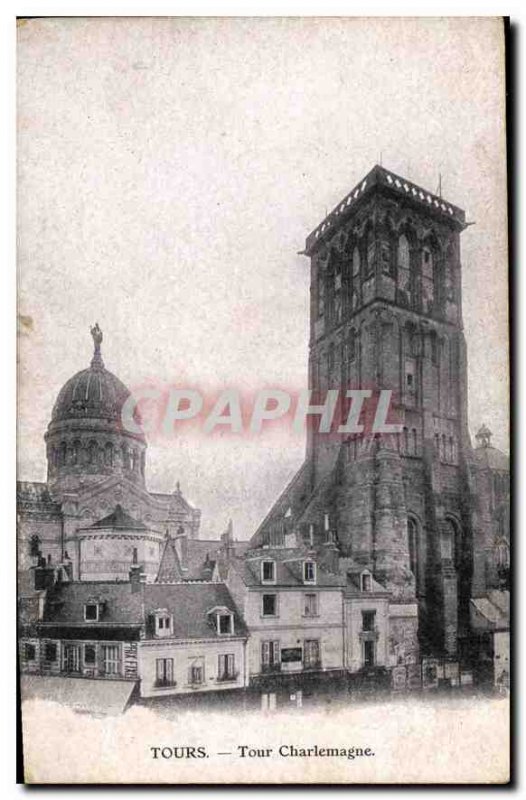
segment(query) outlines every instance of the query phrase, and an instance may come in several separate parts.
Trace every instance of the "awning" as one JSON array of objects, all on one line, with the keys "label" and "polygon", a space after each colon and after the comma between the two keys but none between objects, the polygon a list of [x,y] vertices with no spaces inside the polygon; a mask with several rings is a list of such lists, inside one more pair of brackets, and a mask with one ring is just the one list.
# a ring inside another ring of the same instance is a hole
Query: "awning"
[{"label": "awning", "polygon": [[72,707],[75,711],[107,715],[116,715],[122,713],[126,707],[137,682],[133,681],[111,680],[104,679],[99,680],[57,676],[21,675],[21,693],[22,701],[37,698]]}]

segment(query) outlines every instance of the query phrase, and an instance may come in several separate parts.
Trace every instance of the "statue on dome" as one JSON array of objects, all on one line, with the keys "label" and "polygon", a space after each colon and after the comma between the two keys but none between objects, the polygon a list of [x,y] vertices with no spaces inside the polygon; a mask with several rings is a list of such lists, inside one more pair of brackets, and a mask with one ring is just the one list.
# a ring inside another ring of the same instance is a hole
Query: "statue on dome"
[{"label": "statue on dome", "polygon": [[94,343],[96,351],[99,350],[103,339],[103,335],[102,331],[97,322],[96,322],[94,327],[91,328],[91,333]]},{"label": "statue on dome", "polygon": [[93,339],[94,345],[94,355],[91,363],[91,367],[100,369],[105,367],[104,366],[101,355],[101,350],[100,346],[103,339],[103,335],[102,331],[97,322],[90,330]]}]

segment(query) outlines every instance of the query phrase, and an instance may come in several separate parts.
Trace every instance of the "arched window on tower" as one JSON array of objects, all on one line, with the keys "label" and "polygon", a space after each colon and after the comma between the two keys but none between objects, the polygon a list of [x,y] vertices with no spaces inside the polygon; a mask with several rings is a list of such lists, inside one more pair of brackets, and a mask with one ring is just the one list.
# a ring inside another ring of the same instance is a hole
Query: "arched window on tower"
[{"label": "arched window on tower", "polygon": [[366,243],[366,272],[365,277],[366,279],[370,277],[374,274],[376,249],[375,246],[375,238],[373,230],[369,229],[367,234]]},{"label": "arched window on tower", "polygon": [[89,442],[88,449],[88,465],[96,465],[97,461],[97,443],[93,440]]},{"label": "arched window on tower", "polygon": [[72,465],[78,465],[80,460],[80,454],[81,444],[79,440],[75,440],[73,443],[72,450],[71,461]]},{"label": "arched window on tower", "polygon": [[351,294],[350,307],[351,305],[351,312],[355,311],[358,307],[360,294],[360,268],[361,264],[359,248],[355,245],[352,255],[352,263]]},{"label": "arched window on tower", "polygon": [[62,442],[60,446],[59,455],[59,465],[61,466],[65,466],[67,462],[67,447],[66,442]]},{"label": "arched window on tower", "polygon": [[424,313],[430,314],[434,311],[435,293],[435,260],[433,252],[430,246],[424,246],[422,253],[422,308]]},{"label": "arched window on tower", "polygon": [[343,285],[342,264],[341,260],[338,256],[335,261],[333,276],[334,282],[333,286],[334,306],[334,324],[338,325],[341,323],[343,315]]},{"label": "arched window on tower", "polygon": [[398,238],[397,256],[398,278],[398,284],[399,296],[402,303],[408,307],[413,307],[413,295],[410,256],[410,251],[409,242],[404,233]]},{"label": "arched window on tower", "polygon": [[111,442],[107,442],[105,446],[104,457],[105,462],[105,466],[109,467],[113,467],[113,446]]},{"label": "arched window on tower", "polygon": [[353,251],[352,258],[352,273],[353,285],[359,281],[360,271],[360,255],[359,250],[357,246],[355,246]]},{"label": "arched window on tower", "polygon": [[326,324],[332,324],[334,321],[334,302],[335,298],[334,289],[334,268],[330,260],[327,270],[325,285],[325,314]]},{"label": "arched window on tower", "polygon": [[454,546],[454,537],[452,528],[448,522],[446,528],[442,531],[440,543],[441,555],[442,560],[446,560],[449,561],[453,560]]},{"label": "arched window on tower", "polygon": [[448,517],[442,525],[440,540],[440,548],[442,560],[451,561],[454,567],[458,570],[460,566],[461,548],[461,532],[458,524]]},{"label": "arched window on tower", "polygon": [[317,311],[319,317],[323,316],[325,311],[325,277],[321,268],[321,265],[318,265],[317,288]]}]

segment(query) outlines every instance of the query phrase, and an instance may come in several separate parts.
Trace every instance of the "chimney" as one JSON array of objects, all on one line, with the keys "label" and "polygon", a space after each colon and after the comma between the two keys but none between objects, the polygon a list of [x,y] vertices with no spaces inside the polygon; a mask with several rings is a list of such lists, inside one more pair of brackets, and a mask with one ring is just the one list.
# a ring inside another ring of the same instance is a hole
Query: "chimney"
[{"label": "chimney", "polygon": [[133,548],[133,558],[129,573],[129,577],[132,593],[138,593],[141,589],[141,585],[146,582],[146,576],[143,571],[143,567],[137,563],[137,549]]},{"label": "chimney", "polygon": [[131,589],[131,593],[136,593],[140,591],[143,584],[146,583],[146,574],[142,570],[142,565],[132,565],[129,572]]},{"label": "chimney", "polygon": [[338,573],[339,569],[339,555],[340,557],[339,549],[335,542],[330,539],[323,544],[323,562],[327,569],[334,573]]}]

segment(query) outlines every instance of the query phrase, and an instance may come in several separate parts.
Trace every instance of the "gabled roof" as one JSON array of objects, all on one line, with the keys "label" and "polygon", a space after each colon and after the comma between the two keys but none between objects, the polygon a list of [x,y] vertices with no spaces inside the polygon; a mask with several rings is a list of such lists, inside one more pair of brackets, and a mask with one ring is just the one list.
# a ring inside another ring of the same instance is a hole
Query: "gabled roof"
[{"label": "gabled roof", "polygon": [[118,504],[113,512],[109,515],[91,525],[90,528],[97,529],[131,530],[144,531],[148,530],[142,522],[133,518],[128,514],[124,510],[120,504]]},{"label": "gabled roof", "polygon": [[[390,594],[388,590],[374,578],[371,570],[359,564],[349,557],[339,558],[339,571],[346,581],[348,592],[352,594],[357,593],[363,594],[378,593]],[[365,572],[371,576],[371,590],[368,592],[362,592],[361,583],[361,575]]]},{"label": "gabled roof", "polygon": [[175,544],[171,537],[167,536],[164,547],[158,571],[156,578],[156,582],[173,582],[183,580],[183,576],[186,575],[187,571],[183,571]]}]

